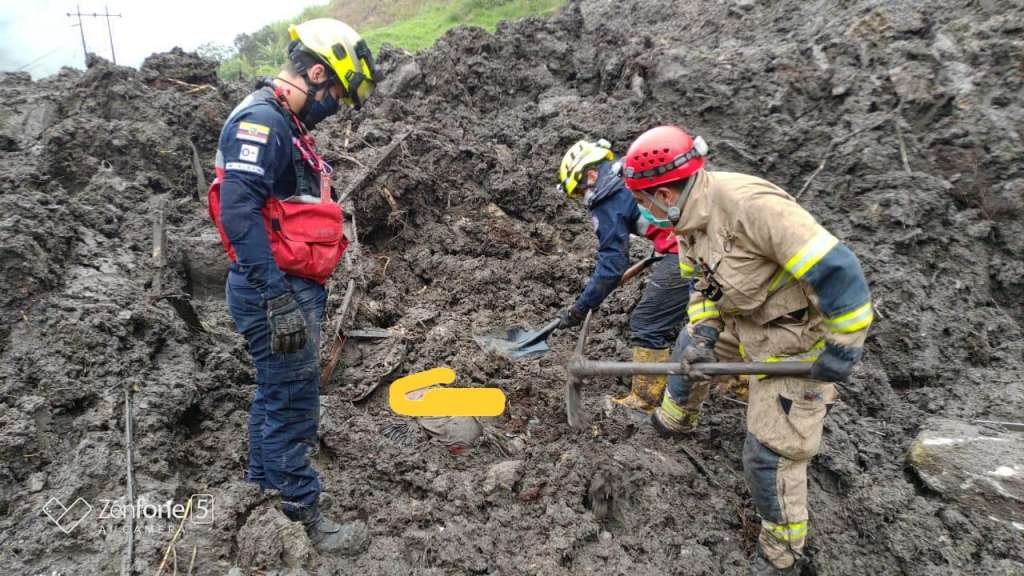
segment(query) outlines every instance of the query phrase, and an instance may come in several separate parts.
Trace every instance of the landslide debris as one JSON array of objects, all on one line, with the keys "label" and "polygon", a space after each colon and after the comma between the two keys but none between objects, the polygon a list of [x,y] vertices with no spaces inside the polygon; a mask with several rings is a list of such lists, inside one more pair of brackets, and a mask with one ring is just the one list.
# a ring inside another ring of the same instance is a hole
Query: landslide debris
[{"label": "landslide debris", "polygon": [[[317,134],[342,188],[401,134],[409,135],[350,198],[361,242],[357,265],[338,272],[330,282],[329,310],[336,310],[353,275],[360,293],[348,326],[389,330],[387,340],[350,340],[335,378],[324,387],[320,449],[315,457],[336,514],[366,517],[373,539],[366,554],[339,562],[291,544],[294,535],[274,520],[267,499],[242,481],[247,455],[246,422],[254,375],[222,302],[224,256],[202,200],[195,202],[191,144],[199,150],[208,180],[220,125],[249,87],[217,82],[212,64],[180,51],[152,56],[139,72],[98,60],[85,72],[69,70],[36,82],[14,72],[0,78],[0,459],[0,556],[6,573],[118,573],[126,544],[123,520],[100,517],[104,501],[124,501],[124,388],[134,389],[136,491],[146,502],[185,501],[194,493],[214,496],[214,522],[189,522],[173,549],[183,572],[195,550],[195,574],[253,573],[293,568],[319,574],[646,574],[743,574],[758,522],[741,473],[743,407],[712,399],[700,431],[687,445],[708,475],[673,443],[658,439],[643,425],[600,414],[603,394],[623,394],[625,381],[595,379],[583,391],[592,426],[577,433],[564,424],[561,389],[575,334],[555,334],[547,357],[517,364],[481,353],[470,336],[476,328],[542,324],[577,294],[592,267],[595,240],[583,210],[552,191],[557,158],[577,138],[604,136],[620,150],[651,124],[676,122],[709,140],[713,167],[763,175],[791,192],[862,258],[878,312],[864,363],[827,420],[823,451],[810,466],[813,574],[1024,574],[1024,541],[1020,527],[922,484],[906,468],[905,455],[929,418],[1021,420],[1024,357],[1024,160],[1021,52],[1024,10],[1018,2],[732,2],[702,3],[581,0],[550,17],[502,24],[495,34],[459,27],[417,55],[386,48],[378,57],[390,80],[366,109],[330,120]],[[463,385],[500,386],[509,398],[507,413],[486,425],[515,447],[514,456],[482,443],[456,453],[424,434],[384,435],[395,423],[381,389],[354,405],[346,386],[367,387],[434,366],[451,366]],[[627,318],[642,289],[637,282],[611,296],[596,317],[588,356],[627,360]],[[166,552],[179,520],[152,518],[136,521],[134,571],[152,573]],[[66,535],[41,511],[49,500],[92,502],[93,514]],[[167,267],[153,266],[153,220],[163,204],[168,238]]]}]

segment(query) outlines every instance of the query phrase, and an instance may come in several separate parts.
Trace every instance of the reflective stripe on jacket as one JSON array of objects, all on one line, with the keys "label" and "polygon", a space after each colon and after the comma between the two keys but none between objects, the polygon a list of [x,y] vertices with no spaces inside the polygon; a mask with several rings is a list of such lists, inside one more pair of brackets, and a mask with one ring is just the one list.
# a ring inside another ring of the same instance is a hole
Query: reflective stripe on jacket
[{"label": "reflective stripe on jacket", "polygon": [[752,360],[759,361],[778,356],[790,356],[807,352],[824,339],[849,348],[861,348],[873,317],[868,287],[857,258],[784,191],[761,178],[735,173],[700,171],[674,231],[679,239],[681,273],[695,281],[688,309],[691,324],[712,323],[716,328],[733,330]]}]

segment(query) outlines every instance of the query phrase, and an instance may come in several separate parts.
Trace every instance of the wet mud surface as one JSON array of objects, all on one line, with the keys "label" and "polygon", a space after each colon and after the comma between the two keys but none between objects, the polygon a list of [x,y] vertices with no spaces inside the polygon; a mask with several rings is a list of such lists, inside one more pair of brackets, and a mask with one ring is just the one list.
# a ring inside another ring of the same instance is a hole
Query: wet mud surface
[{"label": "wet mud surface", "polygon": [[[317,555],[242,476],[247,462],[246,421],[254,374],[223,305],[224,256],[197,190],[190,141],[198,150],[208,182],[220,124],[249,86],[218,84],[212,64],[180,51],[153,56],[139,72],[97,60],[87,72],[66,71],[42,81],[5,73],[0,93],[0,574],[116,574],[125,550],[124,520],[99,518],[103,500],[125,503],[124,389],[134,389],[135,484],[139,500],[185,502],[192,493],[214,496],[214,522],[187,524],[171,553],[179,573],[205,574],[742,574],[759,524],[742,477],[743,406],[713,396],[699,433],[684,445],[656,438],[645,423],[602,411],[605,394],[623,395],[627,382],[595,378],[583,390],[589,425],[579,432],[565,424],[562,389],[576,334],[556,332],[544,357],[515,363],[480,351],[471,335],[501,326],[541,327],[581,289],[592,267],[595,242],[584,210],[553,192],[557,159],[577,138],[605,136],[623,151],[631,139],[655,123],[678,123],[709,140],[713,168],[760,174],[786,188],[861,256],[878,312],[864,362],[827,420],[823,450],[810,466],[811,574],[1024,574],[1024,531],[970,502],[931,490],[906,465],[905,455],[929,418],[1017,420],[1024,414],[1024,172],[1023,8],[1019,2],[572,2],[551,19],[502,24],[496,34],[457,28],[417,56],[387,49],[378,58],[390,78],[366,109],[327,121],[317,135],[342,187],[374,162],[398,134],[408,135],[351,196],[361,247],[355,263],[330,279],[329,319],[353,277],[358,289],[347,327],[389,330],[389,339],[349,339],[335,377],[324,387],[320,449],[315,457],[335,516],[364,517],[373,537],[366,553],[346,560]],[[505,415],[476,424],[484,439],[454,446],[387,410],[386,386],[393,378],[437,366],[451,366],[462,385],[502,387],[510,400]],[[613,294],[596,315],[587,356],[628,360],[628,315],[643,288],[639,281]],[[136,522],[134,572],[153,573],[164,557],[179,520],[144,518]],[[66,535],[41,511],[53,497],[68,505],[81,497],[97,509]],[[163,202],[167,233],[166,268],[153,265],[153,219]],[[379,388],[358,404],[345,400],[374,385]]]}]

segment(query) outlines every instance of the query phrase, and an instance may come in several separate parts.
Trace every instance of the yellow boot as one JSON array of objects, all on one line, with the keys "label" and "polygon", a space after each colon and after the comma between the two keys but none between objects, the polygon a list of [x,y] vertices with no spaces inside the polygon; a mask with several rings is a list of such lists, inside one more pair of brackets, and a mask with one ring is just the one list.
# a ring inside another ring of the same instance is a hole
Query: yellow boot
[{"label": "yellow boot", "polygon": [[749,401],[749,394],[750,376],[746,375],[742,375],[738,377],[738,384],[733,389],[733,394],[739,399],[743,401]]},{"label": "yellow boot", "polygon": [[732,376],[717,379],[716,385],[719,395],[725,396],[729,394],[742,401],[747,401],[749,397],[749,377],[746,375]]},{"label": "yellow boot", "polygon": [[[651,413],[660,401],[667,383],[667,375],[647,375],[639,374],[633,376],[630,395],[620,398],[611,398],[612,401],[631,409]],[[669,362],[671,351],[667,349],[651,349],[640,347],[633,347],[633,361],[640,363]]]},{"label": "yellow boot", "polygon": [[695,431],[699,422],[701,411],[686,408],[675,403],[668,394],[665,394],[662,404],[651,414],[650,421],[658,435],[665,437],[673,437],[680,438]]}]

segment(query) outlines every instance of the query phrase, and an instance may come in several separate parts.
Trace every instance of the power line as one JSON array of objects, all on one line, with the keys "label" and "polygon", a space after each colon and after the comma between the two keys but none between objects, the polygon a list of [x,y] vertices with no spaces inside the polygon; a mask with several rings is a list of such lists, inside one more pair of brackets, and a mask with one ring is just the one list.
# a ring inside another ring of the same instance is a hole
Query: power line
[{"label": "power line", "polygon": [[38,64],[47,58],[53,55],[67,47],[67,43],[63,46],[61,46],[52,50],[17,68],[15,71],[21,71],[34,68]]},{"label": "power line", "polygon": [[112,60],[116,66],[116,58],[110,22],[110,18],[115,17],[122,17],[122,14],[110,14],[106,5],[102,14],[96,13],[82,13],[80,9],[80,5],[76,4],[76,13],[67,13],[68,18],[74,16],[78,18],[77,25],[80,29],[83,52],[83,56],[85,60],[86,67],[88,67],[88,51],[85,39],[84,30],[84,26],[82,20],[82,16],[95,17],[105,17],[107,21],[108,34]]}]

